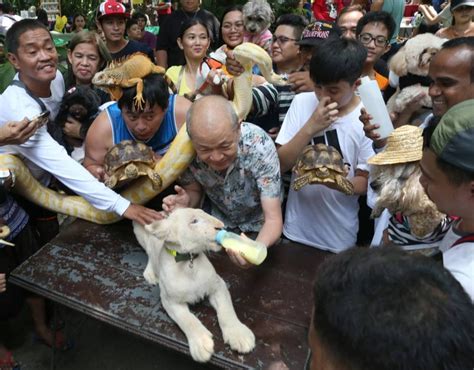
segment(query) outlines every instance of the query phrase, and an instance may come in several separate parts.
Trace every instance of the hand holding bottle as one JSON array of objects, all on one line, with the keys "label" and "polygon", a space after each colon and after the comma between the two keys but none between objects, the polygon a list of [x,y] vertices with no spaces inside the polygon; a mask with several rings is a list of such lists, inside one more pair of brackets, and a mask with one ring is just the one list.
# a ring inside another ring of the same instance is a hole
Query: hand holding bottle
[{"label": "hand holding bottle", "polygon": [[267,255],[267,247],[263,244],[248,238],[243,234],[239,235],[225,230],[220,230],[216,236],[216,241],[223,246],[226,250],[233,263],[243,268],[247,268],[251,266],[251,264],[258,265],[263,262]]}]

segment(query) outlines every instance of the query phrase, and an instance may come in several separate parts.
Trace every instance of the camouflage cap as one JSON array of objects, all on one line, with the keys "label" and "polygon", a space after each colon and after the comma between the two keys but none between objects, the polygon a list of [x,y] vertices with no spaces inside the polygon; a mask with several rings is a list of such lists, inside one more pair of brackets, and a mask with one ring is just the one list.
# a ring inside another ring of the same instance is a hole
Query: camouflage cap
[{"label": "camouflage cap", "polygon": [[448,163],[463,170],[474,173],[474,100],[472,99],[460,103],[454,106],[445,113],[434,132],[430,142],[430,147],[435,153],[439,157]]}]

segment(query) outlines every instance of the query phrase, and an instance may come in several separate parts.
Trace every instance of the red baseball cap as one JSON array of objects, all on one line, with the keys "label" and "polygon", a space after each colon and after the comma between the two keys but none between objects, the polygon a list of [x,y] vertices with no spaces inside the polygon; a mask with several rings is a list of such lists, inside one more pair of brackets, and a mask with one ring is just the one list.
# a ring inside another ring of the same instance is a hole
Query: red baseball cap
[{"label": "red baseball cap", "polygon": [[125,6],[121,3],[117,2],[113,0],[108,0],[106,1],[101,3],[97,9],[97,14],[96,18],[99,20],[107,16],[117,15],[122,16],[125,18],[129,18],[129,13],[127,13]]}]

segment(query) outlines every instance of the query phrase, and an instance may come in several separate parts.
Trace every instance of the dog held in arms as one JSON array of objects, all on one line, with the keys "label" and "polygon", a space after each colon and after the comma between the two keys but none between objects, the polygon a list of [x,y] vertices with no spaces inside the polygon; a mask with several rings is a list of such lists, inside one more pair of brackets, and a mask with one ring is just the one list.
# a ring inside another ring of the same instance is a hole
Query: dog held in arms
[{"label": "dog held in arms", "polygon": [[169,316],[175,321],[186,336],[189,344],[191,355],[195,361],[205,362],[210,359],[214,351],[214,344],[211,333],[189,309],[188,305],[199,301],[208,296],[211,304],[216,311],[219,323],[225,343],[229,344],[232,349],[242,353],[249,353],[255,346],[255,337],[252,331],[245,325],[240,322],[233,307],[230,294],[223,279],[217,273],[205,254],[208,251],[218,251],[222,248],[215,242],[216,232],[224,226],[221,221],[198,209],[183,208],[174,210],[165,220],[156,221],[144,227],[134,222],[134,231],[138,241],[145,250],[148,256],[148,262],[143,275],[149,284],[159,284],[161,301]]},{"label": "dog held in arms", "polygon": [[274,15],[269,3],[265,0],[250,0],[243,6],[243,15],[245,31],[244,34],[244,42],[250,42],[256,44],[261,47],[271,55],[272,35],[271,31],[268,29],[274,20]]}]

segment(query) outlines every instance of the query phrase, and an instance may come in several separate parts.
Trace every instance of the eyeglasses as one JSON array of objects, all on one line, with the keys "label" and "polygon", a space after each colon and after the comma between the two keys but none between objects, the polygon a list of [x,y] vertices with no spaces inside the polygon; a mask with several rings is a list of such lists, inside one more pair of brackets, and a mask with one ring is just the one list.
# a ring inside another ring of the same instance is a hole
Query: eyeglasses
[{"label": "eyeglasses", "polygon": [[290,41],[297,41],[297,39],[291,38],[289,38],[285,36],[273,36],[272,41],[272,43],[278,42],[279,45],[282,45]]},{"label": "eyeglasses", "polygon": [[244,22],[228,23],[227,22],[222,25],[222,29],[229,31],[233,28],[237,30],[240,30],[244,28]]},{"label": "eyeglasses", "polygon": [[387,38],[383,36],[377,36],[375,37],[369,33],[364,33],[359,36],[359,38],[360,42],[365,45],[371,44],[372,40],[373,40],[376,46],[381,47],[386,46],[388,42]]}]

